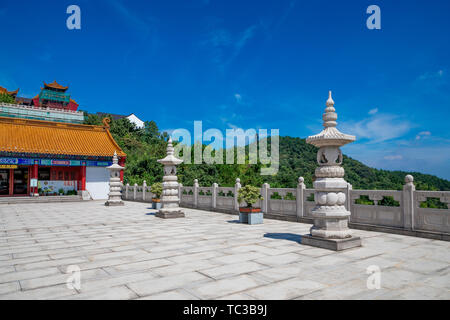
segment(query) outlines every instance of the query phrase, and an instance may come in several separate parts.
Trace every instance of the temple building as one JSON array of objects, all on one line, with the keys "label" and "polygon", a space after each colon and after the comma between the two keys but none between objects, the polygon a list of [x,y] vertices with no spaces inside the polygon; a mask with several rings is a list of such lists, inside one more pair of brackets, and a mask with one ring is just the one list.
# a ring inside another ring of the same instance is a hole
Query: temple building
[{"label": "temple building", "polygon": [[7,94],[11,96],[16,103],[0,103],[0,116],[5,117],[23,118],[28,119],[62,122],[83,124],[85,114],[81,111],[77,111],[78,105],[67,92],[68,88],[61,85],[54,81],[49,84],[44,82],[44,86],[39,94],[31,99],[17,96],[19,89],[15,91],[10,91],[0,86],[0,94]]},{"label": "temple building", "polygon": [[44,82],[44,88],[41,88],[41,92],[33,98],[33,105],[44,108],[63,109],[65,110],[76,111],[78,107],[78,105],[70,96],[67,92],[68,88],[67,86],[65,87],[59,84],[55,81],[51,82],[53,83],[48,84]]},{"label": "temple building", "polygon": [[[109,132],[109,119],[104,119],[103,126],[97,126],[7,117],[0,117],[0,196],[26,196],[66,194],[76,193],[82,191],[93,199],[107,199],[109,188],[109,174],[106,168],[112,164],[112,158],[116,152],[119,158],[119,163],[122,167],[125,163],[126,155],[117,144]],[[65,95],[66,87],[58,88],[54,83],[45,87],[39,96],[39,104],[56,107],[55,101],[59,101],[59,107],[70,108],[71,99]],[[123,170],[120,176],[123,182]]]}]

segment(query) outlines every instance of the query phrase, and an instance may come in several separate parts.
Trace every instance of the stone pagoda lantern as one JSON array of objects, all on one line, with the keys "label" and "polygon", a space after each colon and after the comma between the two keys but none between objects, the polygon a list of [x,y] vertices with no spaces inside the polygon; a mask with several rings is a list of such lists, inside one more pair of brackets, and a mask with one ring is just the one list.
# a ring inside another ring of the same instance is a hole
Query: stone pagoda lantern
[{"label": "stone pagoda lantern", "polygon": [[345,208],[346,200],[346,193],[347,183],[344,179],[344,170],[341,166],[343,160],[343,156],[340,147],[355,141],[355,136],[342,133],[336,128],[337,113],[335,112],[334,103],[330,90],[328,99],[326,103],[327,106],[323,115],[323,131],[316,135],[311,136],[306,139],[306,142],[319,148],[317,155],[317,162],[319,166],[315,171],[315,179],[314,183],[315,195],[315,206],[311,212],[314,220],[314,224],[310,231],[310,235],[303,235],[301,242],[305,244],[335,250],[341,250],[361,246],[361,239],[358,237],[352,237],[351,231],[348,227],[348,220],[351,213]]},{"label": "stone pagoda lantern", "polygon": [[105,204],[107,206],[119,206],[124,205],[121,197],[122,195],[122,183],[120,179],[120,171],[125,168],[118,164],[118,159],[116,151],[113,157],[113,164],[107,168],[110,172],[110,184],[109,182],[110,190],[108,200]]},{"label": "stone pagoda lantern", "polygon": [[167,150],[167,155],[164,159],[156,160],[164,165],[163,190],[161,198],[161,209],[157,212],[155,216],[161,218],[176,218],[185,217],[184,212],[180,209],[179,204],[179,185],[177,181],[176,170],[176,166],[184,161],[179,159],[174,156],[174,150],[171,137],[169,137],[168,145]]}]

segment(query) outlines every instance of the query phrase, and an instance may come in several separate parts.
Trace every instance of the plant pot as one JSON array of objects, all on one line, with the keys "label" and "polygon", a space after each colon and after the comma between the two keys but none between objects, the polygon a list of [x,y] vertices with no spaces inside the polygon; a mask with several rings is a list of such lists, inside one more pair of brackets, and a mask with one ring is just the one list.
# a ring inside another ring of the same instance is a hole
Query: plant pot
[{"label": "plant pot", "polygon": [[257,213],[261,212],[261,209],[260,208],[248,207],[240,207],[239,210],[242,213]]},{"label": "plant pot", "polygon": [[152,199],[152,208],[155,209],[159,210],[161,208],[161,204],[160,199]]},{"label": "plant pot", "polygon": [[241,223],[254,224],[262,224],[263,222],[263,213],[262,213],[260,208],[244,207],[240,207],[239,210],[240,211],[239,216],[239,220]]}]

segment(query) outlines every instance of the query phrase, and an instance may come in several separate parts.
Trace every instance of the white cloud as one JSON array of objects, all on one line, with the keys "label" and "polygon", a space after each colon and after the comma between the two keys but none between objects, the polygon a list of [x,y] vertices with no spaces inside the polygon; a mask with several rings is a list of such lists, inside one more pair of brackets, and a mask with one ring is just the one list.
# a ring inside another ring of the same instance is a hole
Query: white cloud
[{"label": "white cloud", "polygon": [[432,135],[431,134],[431,132],[429,131],[421,131],[423,132],[419,132],[416,136],[416,140],[418,140],[424,137]]},{"label": "white cloud", "polygon": [[432,72],[427,72],[418,77],[418,80],[423,80],[438,79],[443,77],[444,75],[444,70],[440,70]]},{"label": "white cloud", "polygon": [[[450,168],[448,164],[450,161],[450,145],[448,140],[443,140],[433,145],[420,145],[416,143],[408,145],[402,145],[392,142],[381,143],[376,145],[359,143],[350,144],[343,147],[343,153],[371,167],[389,170],[396,170],[418,172],[432,174],[450,180]],[[400,154],[402,158],[397,158]]]},{"label": "white cloud", "polygon": [[411,129],[412,125],[407,120],[403,120],[394,115],[384,114],[376,114],[369,118],[367,118],[357,122],[346,122],[341,125],[341,131],[355,135],[357,139],[368,139],[370,143],[377,143],[398,138],[406,134]]},{"label": "white cloud", "polygon": [[252,38],[256,29],[256,25],[252,25],[245,30],[244,31],[240,36],[238,40],[236,41],[235,46],[235,51],[234,56],[237,56],[242,48],[247,42],[248,40]]},{"label": "white cloud", "polygon": [[377,113],[378,113],[378,108],[373,108],[375,109],[371,109],[368,113],[369,115],[373,115]]},{"label": "white cloud", "polygon": [[243,48],[254,35],[258,25],[251,25],[240,33],[234,35],[224,28],[219,28],[215,27],[209,32],[206,40],[202,41],[202,45],[210,45],[212,50],[212,61],[218,65],[222,69],[231,64],[240,53]]},{"label": "white cloud", "polygon": [[240,94],[236,93],[234,96],[236,100],[236,102],[240,103],[242,99],[242,96]]},{"label": "white cloud", "polygon": [[390,155],[388,156],[384,156],[384,159],[387,160],[400,160],[404,158],[400,155]]}]

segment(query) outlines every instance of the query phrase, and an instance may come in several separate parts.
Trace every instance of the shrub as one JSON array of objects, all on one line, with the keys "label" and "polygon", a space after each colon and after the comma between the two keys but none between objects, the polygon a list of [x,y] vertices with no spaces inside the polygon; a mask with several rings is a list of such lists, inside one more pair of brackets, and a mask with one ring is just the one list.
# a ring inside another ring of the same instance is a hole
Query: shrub
[{"label": "shrub", "polygon": [[295,197],[292,193],[288,192],[285,196],[284,199],[287,200],[296,200],[296,195]]},{"label": "shrub", "polygon": [[239,203],[245,202],[247,205],[247,207],[252,207],[258,200],[262,200],[263,199],[260,194],[260,189],[256,187],[248,185],[239,189],[238,194],[238,199]]},{"label": "shrub", "polygon": [[273,199],[277,199],[281,200],[282,199],[281,194],[280,196],[278,192],[274,192],[271,196],[270,198]]},{"label": "shrub", "polygon": [[155,196],[155,198],[159,199],[161,196],[163,190],[162,185],[163,184],[158,182],[151,185],[151,191]]}]

